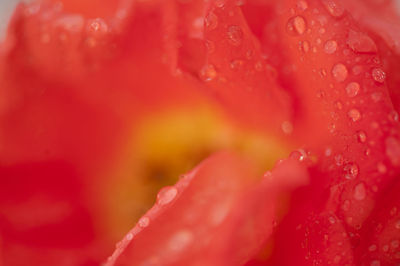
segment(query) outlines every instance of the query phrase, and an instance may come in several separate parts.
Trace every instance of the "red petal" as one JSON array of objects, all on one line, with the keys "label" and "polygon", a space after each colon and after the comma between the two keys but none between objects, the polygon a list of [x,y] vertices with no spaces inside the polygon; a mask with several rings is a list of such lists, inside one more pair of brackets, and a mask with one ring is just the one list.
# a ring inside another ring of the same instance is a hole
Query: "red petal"
[{"label": "red petal", "polygon": [[274,220],[276,218],[277,198],[283,191],[287,191],[306,182],[307,176],[303,168],[293,161],[287,161],[279,164],[273,172],[266,175],[264,180],[258,186],[248,164],[231,155],[223,154],[210,158],[178,182],[175,186],[166,188],[160,192],[156,205],[145,215],[118,246],[116,251],[107,265],[131,265],[152,264],[175,265],[240,265],[252,257],[258,250],[271,233]]}]

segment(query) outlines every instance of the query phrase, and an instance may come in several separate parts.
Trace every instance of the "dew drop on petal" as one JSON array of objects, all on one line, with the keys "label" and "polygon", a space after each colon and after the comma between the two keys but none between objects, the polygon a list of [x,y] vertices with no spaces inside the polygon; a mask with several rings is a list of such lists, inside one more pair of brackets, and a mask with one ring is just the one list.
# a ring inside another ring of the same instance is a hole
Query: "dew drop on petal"
[{"label": "dew drop on petal", "polygon": [[287,32],[292,35],[299,35],[304,34],[307,28],[306,22],[304,18],[300,16],[296,16],[294,17],[289,19],[288,23],[287,24]]},{"label": "dew drop on petal", "polygon": [[367,137],[365,132],[363,131],[358,131],[357,135],[359,142],[364,143],[366,142]]},{"label": "dew drop on petal", "polygon": [[395,222],[395,228],[399,230],[400,230],[400,220],[399,220]]},{"label": "dew drop on petal", "polygon": [[360,86],[359,83],[355,82],[353,82],[349,83],[346,87],[346,92],[349,97],[353,97],[357,96],[360,90]]},{"label": "dew drop on petal", "polygon": [[292,123],[288,121],[284,121],[281,126],[283,133],[287,134],[288,135],[292,133],[293,131],[293,127]]},{"label": "dew drop on petal", "polygon": [[344,10],[343,7],[338,4],[336,0],[322,0],[322,2],[324,6],[331,16],[336,17],[336,18],[340,17],[344,14]]},{"label": "dew drop on petal", "polygon": [[378,68],[374,68],[372,71],[372,76],[375,81],[379,83],[384,83],[384,82],[386,78],[386,74],[382,69]]},{"label": "dew drop on petal", "polygon": [[355,109],[351,109],[348,113],[348,117],[354,122],[358,121],[361,117],[361,114],[359,110]]},{"label": "dew drop on petal", "polygon": [[369,246],[368,250],[371,252],[376,251],[377,250],[377,246],[373,244],[374,245]]},{"label": "dew drop on petal", "polygon": [[387,172],[387,167],[381,162],[380,161],[377,165],[377,169],[379,173],[384,174]]},{"label": "dew drop on petal", "polygon": [[332,69],[332,74],[336,81],[338,82],[342,82],[346,79],[348,75],[348,71],[345,65],[341,63],[338,63],[337,65],[336,63]]},{"label": "dew drop on petal", "polygon": [[210,12],[205,18],[205,25],[208,30],[213,30],[217,28],[218,24],[218,17],[214,14],[216,13]]},{"label": "dew drop on petal", "polygon": [[212,81],[217,76],[217,72],[215,68],[212,64],[206,64],[200,71],[200,78],[204,81]]},{"label": "dew drop on petal", "polygon": [[230,26],[229,26],[227,31],[228,39],[229,43],[230,43],[233,45],[237,46],[241,45],[243,38],[243,32],[240,26],[234,25]]},{"label": "dew drop on petal", "polygon": [[310,46],[308,41],[303,41],[302,46],[304,52],[307,53],[308,53],[309,49],[310,51]]},{"label": "dew drop on petal", "polygon": [[350,164],[345,165],[344,169],[345,173],[345,178],[351,180],[351,179],[355,179],[358,175],[359,174],[359,170],[358,166],[354,163],[350,163]]},{"label": "dew drop on petal", "polygon": [[345,200],[343,203],[342,208],[344,211],[349,211],[350,207],[350,201],[349,200]]},{"label": "dew drop on petal", "polygon": [[366,189],[364,183],[359,183],[359,184],[355,186],[354,191],[354,195],[353,193],[354,199],[355,199],[359,201],[361,201],[365,199],[366,195]]},{"label": "dew drop on petal", "polygon": [[372,53],[377,52],[377,48],[375,43],[368,35],[363,33],[350,30],[348,36],[347,41],[346,41],[348,46],[354,51],[360,53]]},{"label": "dew drop on petal", "polygon": [[176,196],[178,191],[177,190],[176,188],[172,186],[173,187],[165,187],[161,189],[157,196],[157,203],[160,205],[164,205],[168,204],[173,201]]},{"label": "dew drop on petal", "polygon": [[147,227],[149,225],[150,221],[151,220],[147,217],[146,216],[142,217],[138,222],[138,225],[143,228]]},{"label": "dew drop on petal", "polygon": [[373,260],[372,262],[371,260],[370,266],[380,266],[381,264],[379,260]]},{"label": "dew drop on petal", "polygon": [[388,137],[385,142],[386,148],[386,154],[394,166],[399,166],[400,164],[400,141],[397,139],[393,137]]},{"label": "dew drop on petal", "polygon": [[193,240],[193,234],[188,230],[181,230],[173,235],[169,241],[168,244],[168,246],[170,250],[175,252],[179,252],[183,250],[190,245]]},{"label": "dew drop on petal", "polygon": [[334,54],[332,53],[336,52],[338,45],[336,41],[334,40],[329,40],[325,43],[324,48],[325,53],[330,54]]},{"label": "dew drop on petal", "polygon": [[300,11],[304,11],[308,8],[308,4],[307,2],[303,0],[299,0],[297,3],[297,7]]},{"label": "dew drop on petal", "polygon": [[131,240],[133,239],[133,234],[132,233],[128,233],[126,236],[126,239],[130,241]]}]

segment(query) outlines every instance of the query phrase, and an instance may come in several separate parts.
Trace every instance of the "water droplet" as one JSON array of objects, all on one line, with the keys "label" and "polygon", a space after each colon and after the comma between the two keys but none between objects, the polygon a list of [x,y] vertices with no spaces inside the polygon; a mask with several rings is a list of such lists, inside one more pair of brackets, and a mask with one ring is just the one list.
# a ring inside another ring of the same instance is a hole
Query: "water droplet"
[{"label": "water droplet", "polygon": [[399,230],[400,230],[400,220],[399,220],[395,222],[395,228]]},{"label": "water droplet", "polygon": [[361,112],[360,114],[359,110],[355,109],[351,109],[348,113],[348,117],[352,119],[353,123],[354,122],[358,121],[361,117]]},{"label": "water droplet", "polygon": [[343,203],[342,208],[344,211],[349,211],[350,207],[350,201],[349,200],[345,200]]},{"label": "water droplet", "polygon": [[388,137],[385,142],[386,146],[386,154],[394,166],[399,166],[400,164],[400,144],[399,140],[393,137]]},{"label": "water droplet", "polygon": [[346,87],[346,90],[347,94],[349,97],[353,97],[357,96],[360,90],[360,86],[359,83],[355,82],[353,82],[349,83]]},{"label": "water droplet", "polygon": [[329,54],[333,54],[337,49],[338,45],[336,41],[334,40],[329,40],[325,43],[324,48],[325,53]]},{"label": "water droplet", "polygon": [[342,16],[344,13],[344,9],[336,2],[338,1],[332,0],[322,0],[322,2],[324,6],[331,16],[338,18]]},{"label": "water droplet", "polygon": [[168,204],[173,201],[176,196],[178,191],[177,190],[176,188],[172,186],[173,187],[166,187],[160,190],[160,191],[157,196],[157,203],[160,205],[164,205]]},{"label": "water droplet", "polygon": [[377,250],[377,246],[373,244],[374,245],[369,246],[368,250],[371,252],[376,251]]},{"label": "water droplet", "polygon": [[328,219],[331,224],[334,224],[336,221],[335,217],[331,216],[328,218]]},{"label": "water droplet", "polygon": [[371,261],[371,262],[370,266],[380,266],[381,265],[379,260],[375,260]]},{"label": "water droplet", "polygon": [[292,123],[288,121],[284,121],[281,126],[282,130],[285,134],[291,134],[293,131],[293,127]]},{"label": "water droplet", "polygon": [[200,71],[200,78],[204,81],[212,81],[217,76],[217,72],[214,66],[210,64],[206,64]]},{"label": "water droplet", "polygon": [[108,32],[108,26],[106,22],[102,19],[101,18],[97,18],[88,21],[88,30],[91,32],[101,33],[105,33]]},{"label": "water droplet", "polygon": [[231,25],[233,26],[229,26],[227,32],[229,42],[233,45],[237,46],[241,45],[243,38],[243,33],[242,28],[236,25]]},{"label": "water droplet", "polygon": [[383,251],[386,252],[389,250],[389,245],[384,245],[382,248]]},{"label": "water droplet", "polygon": [[245,61],[241,60],[237,59],[239,60],[233,60],[230,65],[231,69],[236,70],[238,70],[243,66],[244,62]]},{"label": "water droplet", "polygon": [[336,81],[338,82],[342,82],[346,79],[348,75],[348,71],[345,65],[341,63],[337,63],[332,69],[332,74]]},{"label": "water droplet", "polygon": [[299,150],[294,151],[288,156],[292,159],[300,161],[303,161],[307,156],[306,152],[303,150],[301,149]]},{"label": "water droplet", "polygon": [[336,108],[339,110],[341,110],[343,108],[343,104],[339,101],[338,100],[335,104]]},{"label": "water droplet", "polygon": [[391,246],[393,249],[397,249],[398,248],[400,244],[399,240],[392,240],[391,242]]},{"label": "water droplet", "polygon": [[374,68],[372,71],[372,76],[375,81],[379,83],[384,83],[384,82],[386,78],[386,74],[382,69],[378,68]]},{"label": "water droplet", "polygon": [[307,2],[303,0],[299,0],[297,3],[297,7],[300,11],[304,11],[308,8],[308,4]]},{"label": "water droplet", "polygon": [[360,53],[369,53],[376,52],[377,48],[375,43],[368,35],[363,33],[350,30],[349,33],[347,40],[347,45],[354,51]]},{"label": "water droplet", "polygon": [[337,166],[341,166],[342,165],[344,160],[342,155],[340,154],[339,154],[335,156],[335,161]]},{"label": "water droplet", "polygon": [[399,115],[397,111],[394,110],[390,112],[389,115],[389,120],[393,121],[394,122],[400,121],[399,120]]},{"label": "water droplet", "polygon": [[355,200],[361,201],[365,199],[366,195],[366,189],[364,183],[359,183],[359,184],[355,186],[354,191],[354,196],[353,194]]},{"label": "water droplet", "polygon": [[308,41],[303,41],[302,44],[302,48],[305,53],[308,53],[310,49],[310,46]]},{"label": "water droplet", "polygon": [[208,30],[213,30],[217,28],[218,24],[218,18],[215,14],[214,12],[209,12],[207,16],[206,15],[204,22],[205,20],[205,25]]},{"label": "water droplet", "polygon": [[307,29],[306,22],[303,17],[299,16],[297,16],[290,19],[289,20],[287,24],[287,32],[292,35],[299,35],[304,34],[304,33],[306,30]]},{"label": "water droplet", "polygon": [[181,230],[173,235],[170,240],[168,244],[168,246],[171,251],[178,252],[182,251],[189,245],[190,245],[193,240],[193,234],[188,230]]},{"label": "water droplet", "polygon": [[379,173],[384,174],[387,172],[387,167],[381,162],[380,161],[377,165],[377,169]]},{"label": "water droplet", "polygon": [[143,228],[147,227],[149,225],[150,221],[151,220],[147,217],[145,216],[141,218],[138,222],[139,226]]},{"label": "water droplet", "polygon": [[357,165],[355,163],[352,163],[345,165],[344,169],[345,173],[345,178],[350,180],[355,178],[357,177],[359,173],[359,169]]},{"label": "water droplet", "polygon": [[126,235],[126,239],[129,241],[133,239],[133,234],[131,233],[129,233]]},{"label": "water droplet", "polygon": [[359,131],[357,134],[359,142],[364,143],[366,142],[367,137],[365,132],[363,131]]}]

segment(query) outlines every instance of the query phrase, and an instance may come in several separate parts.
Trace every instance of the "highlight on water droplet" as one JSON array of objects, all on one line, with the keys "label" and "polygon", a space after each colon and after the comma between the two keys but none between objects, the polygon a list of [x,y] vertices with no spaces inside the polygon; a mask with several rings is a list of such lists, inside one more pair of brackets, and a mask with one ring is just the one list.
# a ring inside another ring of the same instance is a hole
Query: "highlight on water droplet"
[{"label": "highlight on water droplet", "polygon": [[140,218],[138,222],[138,225],[143,228],[147,227],[149,225],[150,221],[151,220],[147,217],[145,216],[141,218]]},{"label": "highlight on water droplet", "polygon": [[377,52],[377,48],[375,42],[366,34],[361,32],[357,32],[353,30],[349,30],[348,37],[346,41],[347,45],[355,52],[362,53],[373,53]]},{"label": "highlight on water droplet", "polygon": [[160,205],[166,205],[173,201],[176,196],[178,191],[177,190],[175,187],[171,186],[169,187],[165,187],[161,189],[157,196],[157,203]]},{"label": "highlight on water droplet", "polygon": [[378,68],[374,68],[372,71],[372,76],[375,81],[379,83],[384,83],[384,82],[386,78],[386,74],[382,69]]},{"label": "highlight on water droplet", "polygon": [[332,69],[332,74],[335,79],[337,82],[341,82],[345,81],[348,75],[348,71],[346,66],[344,64],[340,63],[337,64],[336,63]]},{"label": "highlight on water droplet", "polygon": [[293,17],[288,20],[286,29],[289,34],[294,36],[297,35],[303,35],[307,28],[306,22],[304,18],[300,16],[296,16],[294,17]]},{"label": "highlight on water droplet", "polygon": [[329,40],[325,43],[324,48],[325,53],[330,54],[332,54],[336,52],[338,45],[336,41],[334,40]]},{"label": "highlight on water droplet", "polygon": [[357,135],[359,142],[364,143],[366,142],[367,138],[366,133],[363,131],[359,131],[358,130]]},{"label": "highlight on water droplet", "polygon": [[342,16],[344,13],[344,8],[335,0],[321,0],[325,8],[331,16],[338,18]]},{"label": "highlight on water droplet", "polygon": [[347,94],[349,97],[353,97],[357,96],[360,90],[360,86],[359,83],[355,82],[352,82],[347,85],[345,91],[346,89]]},{"label": "highlight on water droplet", "polygon": [[227,31],[228,39],[229,42],[234,45],[237,46],[241,45],[243,38],[243,32],[240,26],[234,25],[230,25],[232,26],[229,26]]},{"label": "highlight on water droplet", "polygon": [[353,195],[355,200],[361,201],[365,199],[366,197],[366,189],[364,183],[360,183],[354,187],[354,193]]},{"label": "highlight on water droplet", "polygon": [[133,234],[131,233],[129,233],[126,235],[126,239],[129,241],[133,239]]},{"label": "highlight on water droplet", "polygon": [[201,69],[199,75],[200,73],[200,78],[204,81],[209,82],[207,81],[211,81],[215,79],[217,75],[217,72],[215,68],[212,64],[207,64]]},{"label": "highlight on water droplet", "polygon": [[361,114],[359,110],[355,109],[351,109],[348,113],[349,118],[351,118],[353,122],[354,122],[358,121],[361,117]]},{"label": "highlight on water droplet", "polygon": [[345,178],[349,180],[355,179],[358,175],[359,174],[359,170],[358,166],[354,163],[350,163],[346,165],[345,164],[344,170],[345,174]]}]

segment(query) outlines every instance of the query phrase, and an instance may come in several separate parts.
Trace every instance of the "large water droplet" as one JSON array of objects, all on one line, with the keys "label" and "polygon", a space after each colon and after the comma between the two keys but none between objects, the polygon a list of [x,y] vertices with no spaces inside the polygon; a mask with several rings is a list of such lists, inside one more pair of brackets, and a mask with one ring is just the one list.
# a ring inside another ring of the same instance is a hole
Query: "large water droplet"
[{"label": "large water droplet", "polygon": [[299,35],[304,34],[307,28],[306,22],[304,18],[300,16],[296,16],[289,19],[289,20],[287,24],[287,32],[291,35]]},{"label": "large water droplet", "polygon": [[108,27],[107,23],[104,20],[100,18],[96,18],[88,21],[88,31],[93,32],[98,32],[105,33],[108,31]]},{"label": "large water droplet", "polygon": [[336,18],[340,17],[344,14],[344,10],[343,7],[338,4],[336,0],[321,0],[324,6],[331,16],[336,17]]},{"label": "large water droplet", "polygon": [[361,114],[359,110],[355,109],[351,109],[348,113],[349,118],[351,118],[353,122],[354,122],[358,121],[361,117]]},{"label": "large water droplet", "polygon": [[346,90],[347,94],[349,97],[353,97],[357,96],[360,90],[360,86],[359,83],[355,82],[353,82],[349,83],[346,87]]},{"label": "large water droplet", "polygon": [[336,41],[334,40],[329,40],[325,43],[324,48],[325,53],[330,54],[334,54],[332,53],[336,52],[338,45]]},{"label": "large water droplet", "polygon": [[337,64],[336,63],[332,69],[332,74],[336,81],[338,82],[342,82],[346,79],[348,75],[348,71],[346,66],[344,64],[340,63]]},{"label": "large water droplet", "polygon": [[157,203],[160,205],[164,205],[168,204],[173,201],[176,196],[178,191],[177,190],[175,187],[166,187],[162,189],[161,189],[157,196]]},{"label": "large water droplet", "polygon": [[366,189],[364,183],[359,183],[359,184],[355,186],[354,191],[354,195],[353,193],[354,199],[355,199],[359,201],[361,201],[365,199],[366,197]]},{"label": "large water droplet", "polygon": [[372,76],[375,81],[379,83],[384,83],[384,82],[386,78],[386,74],[382,69],[378,68],[374,68],[372,71]]},{"label": "large water droplet", "polygon": [[237,46],[241,45],[243,38],[243,32],[240,26],[234,25],[230,26],[229,26],[227,31],[228,39],[229,42],[234,45]]},{"label": "large water droplet", "polygon": [[377,250],[377,246],[373,244],[374,245],[369,246],[368,250],[371,252],[373,252]]},{"label": "large water droplet", "polygon": [[347,45],[354,51],[360,53],[369,53],[376,52],[377,48],[375,42],[367,35],[363,33],[350,30],[349,33],[347,40]]}]

